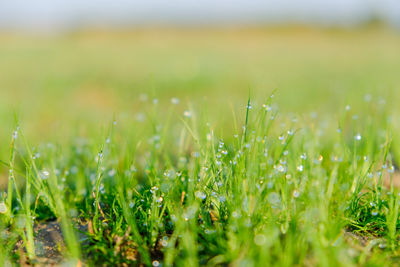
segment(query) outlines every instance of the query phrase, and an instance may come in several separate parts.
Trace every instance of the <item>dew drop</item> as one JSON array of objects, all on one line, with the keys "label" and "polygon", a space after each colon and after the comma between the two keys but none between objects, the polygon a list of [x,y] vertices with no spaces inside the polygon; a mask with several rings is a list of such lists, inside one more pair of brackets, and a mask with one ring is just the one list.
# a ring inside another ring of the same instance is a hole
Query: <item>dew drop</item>
[{"label": "dew drop", "polygon": [[41,179],[46,180],[49,176],[50,174],[47,170],[43,170],[39,172],[39,175]]},{"label": "dew drop", "polygon": [[7,208],[7,207],[4,202],[0,202],[0,213],[4,214],[5,213],[6,213],[8,209]]},{"label": "dew drop", "polygon": [[270,111],[271,110],[271,106],[266,104],[263,104],[263,108],[264,107],[266,111]]},{"label": "dew drop", "polygon": [[272,208],[278,208],[281,202],[281,199],[279,194],[275,192],[271,192],[268,196],[267,198],[269,203],[271,204]]},{"label": "dew drop", "polygon": [[266,235],[258,234],[254,237],[254,243],[259,246],[261,246],[265,244],[267,240],[268,239],[264,236]]},{"label": "dew drop", "polygon": [[179,104],[180,100],[178,98],[174,97],[171,99],[171,103],[175,105]]},{"label": "dew drop", "polygon": [[300,172],[302,172],[304,169],[303,165],[299,165],[298,167],[297,165],[297,170]]},{"label": "dew drop", "polygon": [[196,198],[204,200],[206,198],[206,194],[204,192],[200,191],[196,191],[195,194]]}]

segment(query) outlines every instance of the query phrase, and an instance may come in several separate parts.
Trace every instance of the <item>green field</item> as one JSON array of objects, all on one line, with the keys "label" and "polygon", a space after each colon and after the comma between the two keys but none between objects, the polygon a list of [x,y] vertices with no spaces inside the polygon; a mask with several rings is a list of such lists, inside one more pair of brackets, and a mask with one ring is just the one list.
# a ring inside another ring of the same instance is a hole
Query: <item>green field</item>
[{"label": "green field", "polygon": [[[397,103],[400,99],[400,34],[391,29],[376,27],[353,29],[315,29],[299,27],[248,29],[149,29],[126,31],[85,31],[56,35],[0,34],[0,193],[0,266],[10,264],[65,264],[73,266],[123,266],[138,265],[169,266],[294,266],[383,266],[397,263],[400,251],[399,229],[400,141]],[[59,237],[55,240],[46,236],[45,231]]]}]

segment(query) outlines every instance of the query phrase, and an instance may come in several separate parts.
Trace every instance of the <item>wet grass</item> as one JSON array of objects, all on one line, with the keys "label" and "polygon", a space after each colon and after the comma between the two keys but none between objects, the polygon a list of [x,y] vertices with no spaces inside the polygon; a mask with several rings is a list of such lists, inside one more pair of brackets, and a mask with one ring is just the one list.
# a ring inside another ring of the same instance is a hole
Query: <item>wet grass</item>
[{"label": "wet grass", "polygon": [[[83,139],[74,139],[66,146],[49,143],[38,146],[33,151],[23,135],[23,130],[17,127],[12,137],[10,162],[2,162],[10,168],[8,194],[3,193],[2,216],[3,229],[8,229],[16,237],[4,239],[2,245],[10,248],[4,256],[10,259],[15,257],[12,243],[20,238],[25,246],[16,254],[29,262],[35,262],[36,245],[33,225],[35,221],[58,221],[64,237],[60,252],[66,259],[95,265],[134,264],[194,265],[203,264],[258,264],[263,263],[283,265],[333,264],[346,265],[365,263],[366,259],[374,259],[377,263],[390,263],[398,248],[397,236],[399,203],[396,187],[384,187],[384,180],[392,179],[396,172],[392,147],[391,123],[386,119],[385,103],[367,100],[364,114],[356,118],[349,108],[342,107],[336,121],[313,114],[306,116],[286,116],[280,113],[270,96],[265,102],[249,101],[242,110],[246,115],[244,121],[236,120],[237,128],[229,139],[216,135],[206,116],[193,109],[178,115],[172,103],[169,112],[171,120],[159,121],[157,104],[152,103],[148,116],[144,122],[131,121],[130,130],[143,132],[134,134],[125,132],[116,118],[99,136]],[[374,247],[354,253],[351,246],[341,239],[347,232],[353,232],[360,236],[381,237]],[[373,258],[376,253],[384,257]]]}]

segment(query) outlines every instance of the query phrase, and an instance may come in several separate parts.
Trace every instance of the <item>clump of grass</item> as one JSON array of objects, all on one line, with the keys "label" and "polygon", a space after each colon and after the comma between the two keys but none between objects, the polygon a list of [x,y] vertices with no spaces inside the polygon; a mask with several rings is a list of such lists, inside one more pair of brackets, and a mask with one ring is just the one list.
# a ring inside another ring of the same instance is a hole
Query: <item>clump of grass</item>
[{"label": "clump of grass", "polygon": [[[107,127],[98,136],[69,140],[66,145],[42,144],[32,149],[19,129],[19,139],[13,134],[9,161],[4,163],[10,170],[8,191],[2,195],[5,211],[1,215],[2,231],[17,232],[22,240],[29,259],[34,263],[36,256],[34,222],[59,221],[65,242],[61,252],[66,260],[83,261],[90,265],[123,265],[136,264],[173,266],[222,265],[351,265],[364,264],[367,259],[376,264],[390,263],[398,251],[399,201],[393,180],[397,173],[392,143],[397,137],[392,135],[391,125],[387,120],[386,108],[378,103],[368,102],[361,116],[355,117],[348,108],[338,112],[337,117],[302,114],[290,115],[281,114],[270,96],[262,103],[248,101],[240,116],[235,117],[232,131],[216,134],[221,130],[208,114],[189,109],[181,116],[174,107],[180,103],[174,99],[171,108],[162,117],[156,103],[149,110],[145,121],[122,120]],[[357,249],[345,240],[347,231],[376,240],[367,248]],[[15,239],[2,238],[1,249],[5,252],[0,259],[4,263],[15,257]]]}]

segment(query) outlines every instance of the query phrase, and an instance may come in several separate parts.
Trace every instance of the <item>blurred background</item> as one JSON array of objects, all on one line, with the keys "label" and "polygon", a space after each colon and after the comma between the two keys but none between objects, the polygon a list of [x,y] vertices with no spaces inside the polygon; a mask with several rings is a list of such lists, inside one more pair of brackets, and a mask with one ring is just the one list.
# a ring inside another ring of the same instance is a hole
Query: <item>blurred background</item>
[{"label": "blurred background", "polygon": [[108,1],[104,0],[89,0],[85,1],[73,0],[39,0],[31,3],[21,0],[1,2],[0,19],[1,27],[7,29],[27,29],[37,31],[58,31],[89,27],[112,28],[127,28],[153,25],[157,26],[166,25],[182,27],[189,26],[229,26],[298,23],[328,25],[350,26],[374,20],[380,20],[395,26],[400,26],[400,3],[396,0],[328,0],[324,1],[312,0],[272,0],[268,1],[258,0],[249,1],[241,0],[221,0],[217,1],[207,0],[200,1],[190,0],[154,0],[150,1],[138,0],[133,1],[125,0]]},{"label": "blurred background", "polygon": [[160,114],[171,105],[171,98],[179,98],[180,102],[176,108],[179,115],[188,109],[207,109],[213,120],[229,125],[232,119],[231,107],[241,113],[249,95],[260,102],[276,88],[276,101],[282,112],[297,113],[318,112],[332,116],[349,103],[356,111],[368,98],[384,103],[395,112],[400,88],[400,2],[396,0],[278,0],[268,1],[224,0],[216,1],[172,0],[135,1],[121,0],[109,1],[47,0],[29,1],[0,1],[0,120],[2,127],[0,134],[0,156],[6,155],[14,125],[14,114],[18,115],[22,127],[32,141],[60,141],[74,135],[90,135],[115,116],[120,119],[143,120],[145,111],[157,103]]}]

